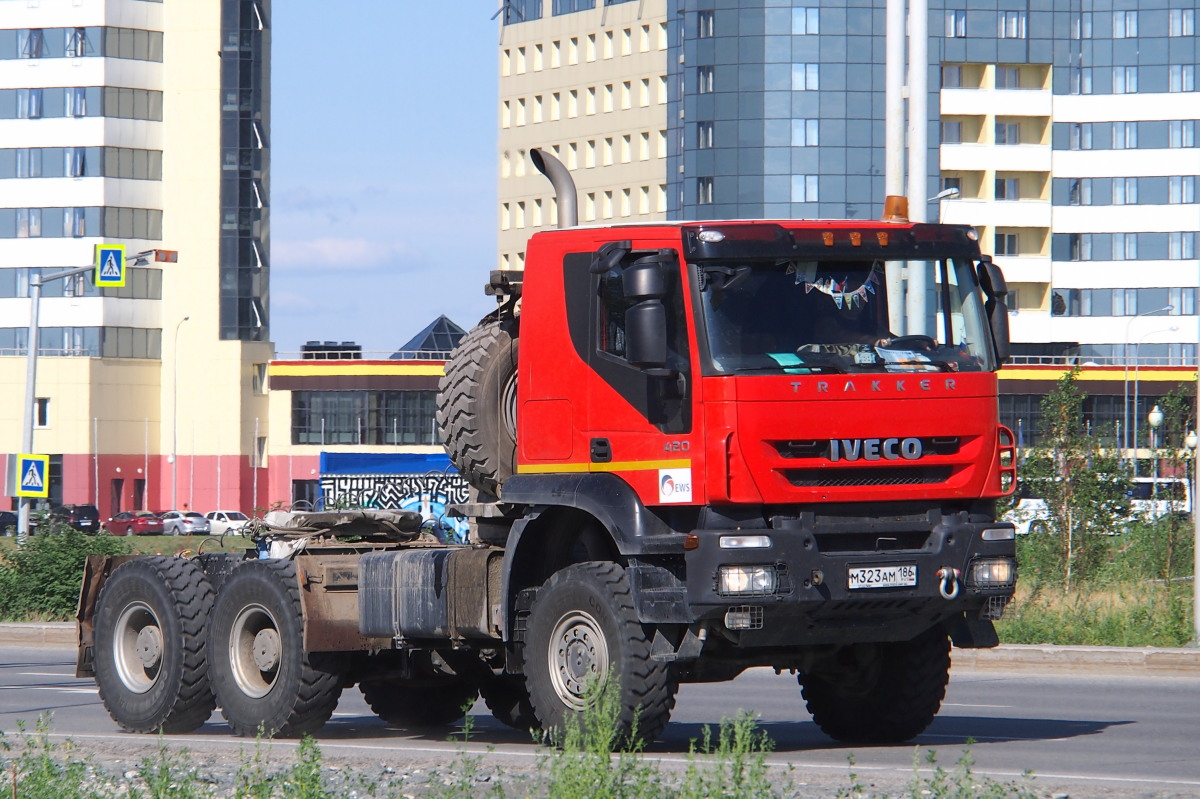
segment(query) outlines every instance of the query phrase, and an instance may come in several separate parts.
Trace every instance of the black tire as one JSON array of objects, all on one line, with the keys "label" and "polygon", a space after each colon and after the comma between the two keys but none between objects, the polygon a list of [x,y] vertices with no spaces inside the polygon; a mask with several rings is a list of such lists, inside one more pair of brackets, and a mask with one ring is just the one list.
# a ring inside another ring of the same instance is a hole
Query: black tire
[{"label": "black tire", "polygon": [[827,735],[842,743],[891,744],[909,741],[927,728],[939,711],[949,677],[950,645],[945,633],[935,627],[910,641],[860,645],[854,648],[854,658],[835,672],[817,672],[798,676],[803,697],[815,722]]},{"label": "black tire", "polygon": [[480,686],[480,693],[487,707],[494,717],[504,725],[523,731],[536,729],[538,724],[524,679],[519,676],[505,675],[489,680]]},{"label": "black tire", "polygon": [[484,321],[462,338],[450,357],[439,385],[436,416],[439,432],[451,462],[470,485],[498,497],[502,483],[515,472],[516,381],[518,348],[516,320]]},{"label": "black tire", "polygon": [[98,597],[95,614],[95,673],[101,699],[113,720],[124,729],[138,733],[184,733],[197,729],[209,718],[215,706],[208,670],[205,630],[215,594],[203,570],[196,563],[180,558],[156,556],[133,559],[116,568],[105,582]]},{"label": "black tire", "polygon": [[638,621],[624,568],[611,562],[586,562],[557,571],[537,593],[529,614],[523,666],[530,702],[539,728],[555,736],[561,733],[569,717],[581,720],[590,700],[609,678],[617,680],[617,745],[653,740],[664,730],[674,705],[676,685],[666,662],[652,660],[649,647],[653,632]]},{"label": "black tire", "polygon": [[468,709],[479,696],[477,689],[468,683],[455,679],[446,679],[435,682],[423,681],[417,684],[409,684],[404,681],[365,681],[359,685],[365,700],[375,714],[388,723],[402,727],[443,727],[453,724],[465,715],[464,707]]},{"label": "black tire", "polygon": [[246,562],[235,569],[226,579],[213,606],[209,642],[213,689],[225,719],[238,736],[256,736],[260,731],[267,736],[296,737],[319,729],[331,716],[341,694],[346,658],[340,653],[305,652],[303,644],[302,613],[295,563],[289,560],[266,559]]}]

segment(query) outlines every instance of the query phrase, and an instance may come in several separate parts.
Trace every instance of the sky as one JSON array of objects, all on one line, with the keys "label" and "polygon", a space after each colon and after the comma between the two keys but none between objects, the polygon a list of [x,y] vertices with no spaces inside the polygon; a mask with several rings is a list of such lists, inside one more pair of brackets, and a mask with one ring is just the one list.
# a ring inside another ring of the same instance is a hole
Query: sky
[{"label": "sky", "polygon": [[490,271],[496,268],[497,56],[499,0],[379,0],[343,5],[320,0],[273,2],[271,100],[271,336],[280,357],[297,352],[306,340],[357,341],[366,353],[391,353],[443,313],[466,330],[496,306],[482,291]]}]

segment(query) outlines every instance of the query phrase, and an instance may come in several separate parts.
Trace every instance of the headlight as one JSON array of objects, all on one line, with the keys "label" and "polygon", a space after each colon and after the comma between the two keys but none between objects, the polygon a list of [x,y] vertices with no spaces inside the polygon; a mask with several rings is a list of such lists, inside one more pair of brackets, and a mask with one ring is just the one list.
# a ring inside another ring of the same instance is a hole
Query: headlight
[{"label": "headlight", "polygon": [[768,595],[774,593],[777,583],[776,571],[773,566],[740,566],[720,566],[718,573],[718,593],[722,595]]},{"label": "headlight", "polygon": [[1010,587],[1015,584],[1016,574],[1016,568],[1013,560],[1005,558],[997,559],[979,559],[972,561],[969,568],[967,580],[968,586],[977,589],[993,589]]}]

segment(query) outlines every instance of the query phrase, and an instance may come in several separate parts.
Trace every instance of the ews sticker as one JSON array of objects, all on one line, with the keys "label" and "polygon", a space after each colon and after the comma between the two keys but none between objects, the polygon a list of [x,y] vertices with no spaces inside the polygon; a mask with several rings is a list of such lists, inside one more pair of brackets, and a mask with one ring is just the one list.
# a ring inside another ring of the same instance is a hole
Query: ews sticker
[{"label": "ews sticker", "polygon": [[660,503],[690,503],[692,499],[692,477],[690,468],[680,468],[678,469],[660,469],[658,478],[659,498]]}]

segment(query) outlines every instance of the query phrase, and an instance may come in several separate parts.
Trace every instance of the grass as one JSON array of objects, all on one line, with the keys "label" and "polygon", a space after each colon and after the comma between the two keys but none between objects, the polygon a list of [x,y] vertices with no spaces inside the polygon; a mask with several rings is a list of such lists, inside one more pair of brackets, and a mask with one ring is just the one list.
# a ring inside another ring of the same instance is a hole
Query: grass
[{"label": "grass", "polygon": [[[428,782],[413,782],[391,772],[373,775],[327,765],[318,744],[310,737],[303,738],[295,751],[279,752],[263,737],[240,753],[236,767],[222,783],[193,763],[187,749],[174,749],[161,737],[155,751],[142,759],[136,768],[110,773],[68,739],[57,743],[50,739],[48,717],[42,717],[32,733],[20,725],[15,736],[0,735],[0,775],[4,793],[18,799],[321,799],[350,796],[398,799],[409,797],[463,799],[547,796],[557,799],[655,799],[673,795],[683,799],[782,799],[798,795],[790,765],[773,766],[766,763],[773,744],[748,713],[722,723],[715,737],[706,729],[701,741],[693,743],[682,771],[635,750],[613,755],[603,749],[613,734],[603,726],[616,717],[602,699],[557,749],[541,749],[535,772],[512,772],[494,765],[484,772],[484,757],[460,754],[445,769],[434,772]],[[936,751],[915,749],[911,781],[898,793],[887,793],[877,785],[863,785],[854,769],[854,756],[848,758],[847,784],[828,795],[846,799],[902,799],[1036,799],[1032,774],[1004,783],[975,773],[969,748],[951,770],[937,765]]]},{"label": "grass", "polygon": [[1190,584],[1167,591],[1148,581],[1127,581],[1090,587],[1067,594],[1050,590],[1036,591],[1019,587],[1016,598],[997,627],[1002,642],[1013,644],[1050,644],[1068,646],[1182,647],[1188,644],[1192,635],[1192,597]]}]

